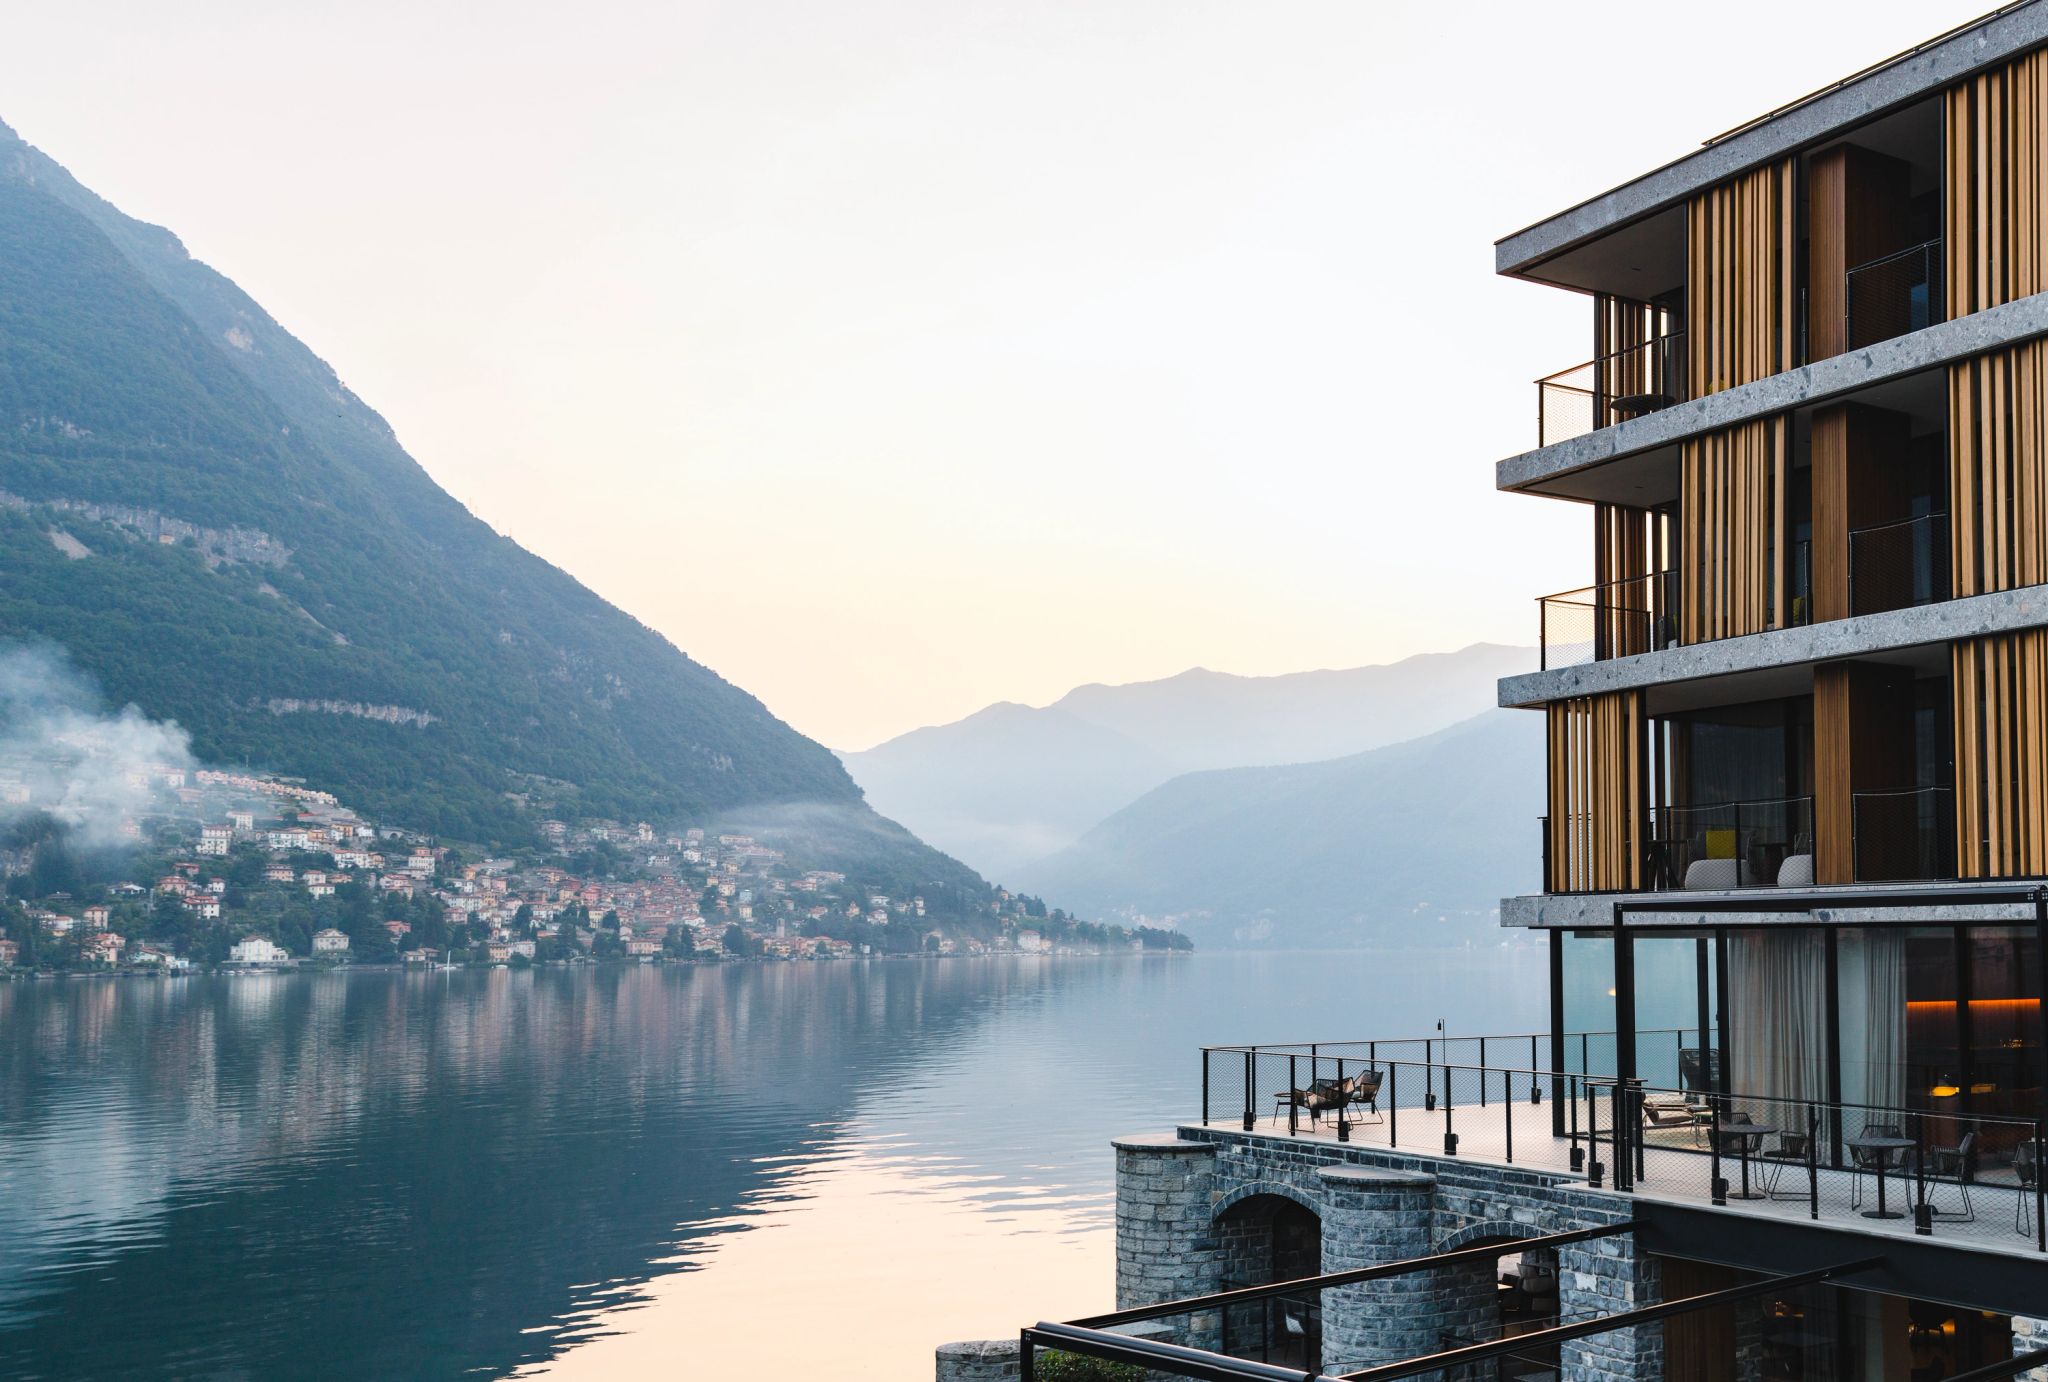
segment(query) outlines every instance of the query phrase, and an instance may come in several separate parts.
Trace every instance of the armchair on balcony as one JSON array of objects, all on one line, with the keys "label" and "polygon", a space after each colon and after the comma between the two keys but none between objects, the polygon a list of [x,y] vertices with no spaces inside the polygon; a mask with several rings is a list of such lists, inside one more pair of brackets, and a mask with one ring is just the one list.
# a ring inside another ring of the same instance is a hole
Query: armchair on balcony
[{"label": "armchair on balcony", "polygon": [[1747,862],[1731,858],[1706,858],[1695,860],[1688,866],[1682,887],[1688,890],[1710,889],[1714,890],[1731,889],[1748,885],[1752,880]]},{"label": "armchair on balcony", "polygon": [[1814,884],[1814,855],[1810,852],[1789,854],[1777,870],[1776,885],[1781,888],[1808,887]]}]

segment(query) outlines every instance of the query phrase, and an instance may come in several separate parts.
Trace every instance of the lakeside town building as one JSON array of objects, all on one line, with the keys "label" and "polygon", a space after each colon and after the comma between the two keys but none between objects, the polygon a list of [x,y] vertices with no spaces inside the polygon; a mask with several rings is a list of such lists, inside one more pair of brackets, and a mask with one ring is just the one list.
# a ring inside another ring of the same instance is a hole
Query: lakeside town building
[{"label": "lakeside town building", "polygon": [[2048,359],[2048,2],[2003,9],[1711,140],[1694,152],[1499,241],[1496,271],[1587,296],[1591,360],[1537,381],[1538,445],[1495,466],[1498,489],[1583,505],[1592,533],[1592,586],[1539,600],[1539,665],[1500,684],[1500,703],[1546,717],[1548,811],[1526,842],[1543,859],[1542,892],[1503,900],[1502,923],[1548,948],[1550,1027],[1534,1033],[1208,1048],[1185,1125],[1116,1142],[1117,1310],[939,1351],[944,1382],[1032,1373],[1034,1349],[1056,1348],[1185,1378],[1561,1378],[1571,1382],[1826,1382],[2048,1376],[2048,1232],[2042,1176],[2048,1093]]}]

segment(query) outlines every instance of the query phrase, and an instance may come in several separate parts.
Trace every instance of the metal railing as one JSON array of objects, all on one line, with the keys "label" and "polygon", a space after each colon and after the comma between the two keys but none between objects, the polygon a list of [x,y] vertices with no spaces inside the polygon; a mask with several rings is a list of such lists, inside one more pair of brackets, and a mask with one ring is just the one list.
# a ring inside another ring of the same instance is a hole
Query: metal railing
[{"label": "metal railing", "polygon": [[1932,787],[1897,791],[1856,793],[1853,798],[1854,859],[1856,881],[1911,881],[1956,878],[1954,796],[1952,788]]},{"label": "metal railing", "polygon": [[1539,597],[1539,669],[1563,668],[1667,648],[1676,642],[1676,572],[1666,571]]},{"label": "metal railing", "polygon": [[1539,445],[1546,446],[1594,431],[1618,421],[1671,406],[1686,399],[1686,336],[1679,330],[1612,352],[1537,380]]},{"label": "metal railing", "polygon": [[1849,269],[1845,279],[1845,335],[1848,349],[1854,350],[1944,321],[1944,240],[1937,238]]},{"label": "metal railing", "polygon": [[1853,530],[1850,534],[1850,604],[1853,615],[1872,614],[1948,600],[1951,587],[1949,514],[1944,510],[1897,522]]},{"label": "metal railing", "polygon": [[[1665,805],[1650,808],[1647,839],[1641,842],[1642,861],[1641,886],[1631,891],[1722,890],[1748,887],[1809,886],[1813,881],[1814,833],[1813,797],[1803,796],[1703,805]],[[1546,882],[1556,877],[1551,867],[1559,823],[1547,814],[1540,819],[1543,876]],[[1564,819],[1564,826],[1591,849],[1593,820],[1588,813],[1576,813]]]},{"label": "metal railing", "polygon": [[[1654,1085],[1637,1079],[1550,1069],[1373,1056],[1396,1042],[1339,1042],[1297,1046],[1207,1047],[1202,1050],[1203,1124],[1222,1119],[1268,1135],[1332,1137],[1339,1141],[1546,1169],[1584,1179],[1590,1188],[1708,1203],[1782,1202],[1809,1221],[1899,1222],[1916,1234],[2012,1245],[2017,1238],[2048,1254],[2047,1183],[2048,1125],[2038,1119]],[[1370,1084],[1375,1097],[1317,1104],[1306,1097],[1314,1090],[1354,1089]],[[1520,1053],[1524,1037],[1483,1038]]]}]

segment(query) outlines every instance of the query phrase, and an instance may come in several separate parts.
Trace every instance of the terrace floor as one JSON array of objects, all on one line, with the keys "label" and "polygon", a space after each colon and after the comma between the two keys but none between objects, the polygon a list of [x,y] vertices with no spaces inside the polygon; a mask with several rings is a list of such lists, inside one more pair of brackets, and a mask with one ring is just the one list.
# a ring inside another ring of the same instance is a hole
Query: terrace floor
[{"label": "terrace floor", "polygon": [[[1725,1207],[1712,1204],[1713,1165],[1706,1128],[1675,1127],[1646,1130],[1643,1169],[1633,1189],[1637,1197],[1783,1221],[1817,1222],[1834,1229],[1917,1239],[1912,1211],[1916,1193],[1911,1161],[1885,1176],[1885,1207],[1898,1218],[1875,1218],[1865,1212],[1877,1210],[1877,1184],[1873,1174],[1822,1166],[1818,1173],[1818,1206],[1805,1161],[1784,1162],[1754,1154],[1748,1165],[1750,1198],[1741,1198],[1743,1167],[1735,1156],[1723,1156],[1720,1170],[1730,1189]],[[1930,1240],[2038,1259],[2032,1190],[2022,1190],[2008,1165],[1982,1167],[1967,1189],[1974,1217],[1962,1218],[1963,1190],[1952,1180],[1927,1180],[1926,1197],[1936,1210]],[[1553,1133],[1553,1105],[1495,1102],[1455,1107],[1447,1124],[1459,1137],[1457,1160],[1548,1171],[1585,1179],[1570,1168],[1574,1139]],[[1423,1157],[1444,1157],[1445,1111],[1408,1107],[1389,1111],[1377,1121],[1351,1120],[1348,1140],[1355,1146],[1388,1148]],[[1313,1124],[1303,1115],[1294,1137],[1337,1142],[1337,1124],[1327,1117]],[[1251,1134],[1288,1138],[1290,1129],[1284,1108],[1277,1118],[1259,1116]],[[1599,1160],[1611,1164],[1612,1153],[1603,1105]],[[1779,1145],[1774,1131],[1758,1138],[1762,1152]],[[1210,1128],[1239,1126],[1234,1120],[1213,1119]],[[1613,1184],[1610,1164],[1602,1184]]]}]

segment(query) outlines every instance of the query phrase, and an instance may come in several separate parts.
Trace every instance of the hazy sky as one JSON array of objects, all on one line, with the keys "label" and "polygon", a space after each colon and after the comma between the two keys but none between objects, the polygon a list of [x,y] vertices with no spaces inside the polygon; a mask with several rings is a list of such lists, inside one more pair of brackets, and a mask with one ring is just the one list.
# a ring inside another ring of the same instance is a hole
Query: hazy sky
[{"label": "hazy sky", "polygon": [[1147,679],[1198,665],[1252,674],[1367,663],[1484,640],[1532,642],[1535,596],[1589,579],[1585,511],[1491,492],[1491,462],[1534,444],[1534,378],[1591,353],[1586,299],[1490,276],[1493,239],[1680,154],[1731,125],[1981,12],[1988,0],[1720,5],[1572,4],[1203,3],[1199,0],[442,3],[420,0],[207,0],[17,4],[0,47],[0,116],[129,213],[168,225],[330,361],[439,481],[485,519],[594,587],[825,743],[849,749],[1004,698],[1040,703],[1081,682]]}]

